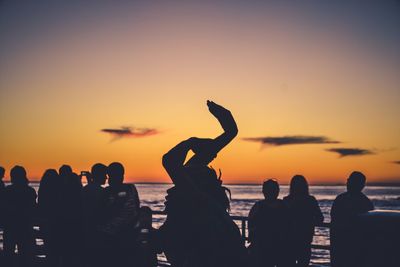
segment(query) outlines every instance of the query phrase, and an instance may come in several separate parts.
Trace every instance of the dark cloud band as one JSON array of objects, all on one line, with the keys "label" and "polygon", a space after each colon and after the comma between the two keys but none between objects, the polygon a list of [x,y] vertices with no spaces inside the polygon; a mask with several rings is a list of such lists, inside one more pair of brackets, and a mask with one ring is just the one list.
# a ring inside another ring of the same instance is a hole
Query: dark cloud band
[{"label": "dark cloud band", "polygon": [[126,137],[135,137],[133,138],[145,137],[158,134],[160,133],[160,131],[154,128],[142,128],[126,127],[122,127],[117,129],[115,128],[109,128],[101,129],[100,131],[111,135],[115,138],[112,139],[114,140]]},{"label": "dark cloud band", "polygon": [[287,145],[311,144],[335,144],[340,143],[339,141],[335,141],[328,138],[324,136],[285,136],[281,137],[256,137],[242,138],[242,140],[256,142],[260,143],[264,145],[280,146]]},{"label": "dark cloud band", "polygon": [[340,157],[354,156],[358,156],[369,155],[375,154],[373,151],[365,149],[357,148],[329,148],[331,149],[326,149],[326,151],[333,152],[339,154]]}]

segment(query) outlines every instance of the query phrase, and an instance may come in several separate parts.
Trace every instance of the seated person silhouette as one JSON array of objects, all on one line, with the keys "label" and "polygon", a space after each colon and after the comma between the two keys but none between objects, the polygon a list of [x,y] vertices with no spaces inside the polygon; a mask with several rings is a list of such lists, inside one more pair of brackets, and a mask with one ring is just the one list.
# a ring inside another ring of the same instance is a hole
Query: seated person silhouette
[{"label": "seated person silhouette", "polygon": [[10,170],[11,184],[5,188],[4,197],[6,211],[5,209],[3,240],[4,251],[8,265],[5,266],[13,266],[12,262],[14,257],[16,246],[18,249],[18,253],[20,266],[32,266],[33,254],[33,248],[35,244],[33,233],[33,218],[36,205],[36,193],[34,189],[27,184],[29,183],[25,169],[20,166],[15,166]]},{"label": "seated person silhouette", "polygon": [[347,180],[347,192],[341,194],[337,196],[333,203],[331,211],[331,229],[330,233],[331,247],[331,263],[333,267],[352,266],[358,266],[354,256],[356,247],[355,243],[358,239],[355,236],[357,228],[357,215],[367,212],[374,209],[373,203],[369,199],[367,196],[362,193],[363,188],[365,187],[366,179],[365,175],[357,171],[353,171]]},{"label": "seated person silhouette", "polygon": [[134,266],[137,259],[137,230],[135,227],[138,221],[140,204],[137,189],[133,184],[123,184],[125,171],[122,163],[114,162],[107,167],[108,180],[109,186],[105,189],[103,201],[103,214],[101,222],[98,229],[103,236],[106,250],[103,261],[104,266]]},{"label": "seated person silhouette", "polygon": [[92,166],[91,172],[83,172],[81,173],[87,177],[88,184],[83,187],[82,192],[82,211],[83,227],[85,260],[86,266],[96,266],[100,263],[97,262],[99,249],[98,247],[99,243],[97,237],[98,234],[97,229],[103,214],[104,194],[105,190],[103,187],[107,179],[107,166],[101,163],[97,163]]},{"label": "seated person silhouette", "polygon": [[263,183],[262,191],[266,199],[256,202],[250,211],[249,216],[249,223],[248,227],[249,231],[249,239],[250,245],[249,249],[251,258],[252,266],[256,267],[285,266],[285,253],[288,246],[288,238],[287,234],[289,229],[289,214],[286,205],[278,197],[280,191],[278,182],[272,178]]},{"label": "seated person silhouette", "polygon": [[289,209],[290,223],[289,243],[291,247],[290,253],[292,266],[309,266],[311,255],[311,244],[313,239],[315,226],[323,222],[323,216],[321,210],[315,197],[310,195],[308,183],[304,176],[300,175],[296,175],[291,179],[290,186],[290,190],[289,195],[283,198],[284,202]]},{"label": "seated person silhouette", "polygon": [[[163,156],[163,165],[175,186],[167,191],[166,204],[167,219],[160,229],[162,246],[168,260],[174,267],[191,266],[221,267],[228,266],[244,266],[246,251],[238,228],[228,214],[229,202],[226,191],[215,171],[207,166],[217,155],[237,134],[237,126],[230,111],[210,101],[207,101],[208,109],[218,120],[225,131],[214,139],[202,139],[193,137],[181,142]],[[190,149],[195,153],[185,164],[186,156]]]}]

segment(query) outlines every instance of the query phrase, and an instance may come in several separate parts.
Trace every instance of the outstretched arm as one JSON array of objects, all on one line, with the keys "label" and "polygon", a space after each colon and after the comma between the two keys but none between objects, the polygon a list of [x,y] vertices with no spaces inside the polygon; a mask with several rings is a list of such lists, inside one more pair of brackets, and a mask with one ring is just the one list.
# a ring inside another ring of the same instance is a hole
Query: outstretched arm
[{"label": "outstretched arm", "polygon": [[219,105],[211,101],[207,101],[207,103],[209,110],[217,119],[222,127],[224,131],[223,133],[214,139],[197,139],[194,143],[192,149],[196,154],[189,160],[187,164],[192,165],[207,165],[216,157],[218,152],[221,150],[235,138],[238,133],[238,129],[235,121],[230,111]]},{"label": "outstretched arm", "polygon": [[214,141],[217,151],[217,153],[235,138],[238,133],[238,129],[235,121],[230,111],[219,105],[211,101],[207,101],[207,104],[209,108],[209,110],[217,119],[222,127],[224,131],[221,135],[214,139]]}]

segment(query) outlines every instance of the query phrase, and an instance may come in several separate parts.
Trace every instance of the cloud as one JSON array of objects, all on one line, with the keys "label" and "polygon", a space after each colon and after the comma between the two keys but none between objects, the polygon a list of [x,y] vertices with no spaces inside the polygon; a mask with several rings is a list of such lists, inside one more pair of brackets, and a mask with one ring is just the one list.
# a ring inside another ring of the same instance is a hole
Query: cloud
[{"label": "cloud", "polygon": [[158,134],[160,133],[160,131],[156,129],[152,128],[143,128],[125,127],[121,127],[118,129],[112,128],[108,128],[102,129],[99,131],[110,134],[114,138],[110,141],[115,141],[115,140],[127,137],[131,137],[136,138],[145,137]]},{"label": "cloud", "polygon": [[280,146],[287,145],[311,144],[335,144],[340,143],[339,141],[335,141],[328,138],[324,136],[303,136],[297,135],[299,136],[293,136],[271,137],[256,137],[242,138],[242,140],[256,142],[258,142],[264,145]]},{"label": "cloud", "polygon": [[395,164],[399,164],[400,166],[400,160],[398,161],[392,161],[391,163]]},{"label": "cloud", "polygon": [[331,149],[326,149],[326,151],[333,152],[339,154],[339,156],[340,158],[350,156],[359,156],[375,154],[373,151],[365,149],[355,148],[329,148]]}]

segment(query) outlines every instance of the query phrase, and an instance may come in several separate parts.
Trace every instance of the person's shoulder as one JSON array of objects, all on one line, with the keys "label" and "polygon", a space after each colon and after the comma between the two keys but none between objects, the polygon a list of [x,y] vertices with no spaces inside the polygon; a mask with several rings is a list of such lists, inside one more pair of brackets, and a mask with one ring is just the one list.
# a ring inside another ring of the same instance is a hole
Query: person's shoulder
[{"label": "person's shoulder", "polygon": [[252,210],[256,210],[260,208],[260,207],[264,205],[265,201],[266,200],[259,200],[255,202],[252,207]]},{"label": "person's shoulder", "polygon": [[309,201],[313,203],[317,203],[318,202],[316,198],[314,197],[316,196],[310,195],[309,194],[308,199]]},{"label": "person's shoulder", "polygon": [[130,192],[135,194],[136,193],[137,195],[137,189],[135,185],[130,183],[126,183],[125,185],[125,183],[121,186],[123,186],[123,190]]},{"label": "person's shoulder", "polygon": [[348,192],[344,192],[336,196],[335,200],[333,201],[337,202],[335,201],[340,201],[348,197],[349,193]]}]

